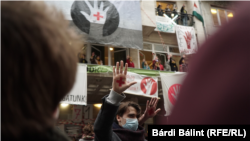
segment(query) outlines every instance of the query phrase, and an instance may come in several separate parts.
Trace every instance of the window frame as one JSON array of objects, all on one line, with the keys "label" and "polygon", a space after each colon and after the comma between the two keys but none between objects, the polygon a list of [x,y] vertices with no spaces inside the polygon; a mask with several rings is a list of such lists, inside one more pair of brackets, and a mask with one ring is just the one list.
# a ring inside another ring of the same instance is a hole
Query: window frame
[{"label": "window frame", "polygon": [[[221,21],[220,16],[218,10],[218,9],[223,10],[224,10],[224,13],[226,18],[226,22],[228,22],[228,16],[227,15],[228,11],[233,13],[233,16],[235,14],[233,10],[223,8],[219,8],[214,6],[210,6],[210,11],[211,17],[213,21],[213,25],[217,27],[220,26],[221,26]],[[217,18],[219,25],[215,25],[214,23],[215,23],[213,18],[213,14],[211,13],[211,9],[216,9],[217,14],[216,12]]]}]

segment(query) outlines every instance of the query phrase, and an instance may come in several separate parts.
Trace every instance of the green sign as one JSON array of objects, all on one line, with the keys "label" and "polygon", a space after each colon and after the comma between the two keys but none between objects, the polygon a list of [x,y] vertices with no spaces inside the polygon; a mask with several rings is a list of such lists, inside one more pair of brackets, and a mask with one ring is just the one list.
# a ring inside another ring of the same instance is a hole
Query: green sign
[{"label": "green sign", "polygon": [[[98,65],[94,65],[88,64],[87,67],[87,73],[112,73],[113,71],[113,70],[112,66]],[[132,68],[128,68],[128,72],[131,72],[136,73],[141,75],[152,76],[160,76],[159,72],[164,73],[175,73],[173,72],[162,71],[156,70],[152,70],[140,69]]]}]

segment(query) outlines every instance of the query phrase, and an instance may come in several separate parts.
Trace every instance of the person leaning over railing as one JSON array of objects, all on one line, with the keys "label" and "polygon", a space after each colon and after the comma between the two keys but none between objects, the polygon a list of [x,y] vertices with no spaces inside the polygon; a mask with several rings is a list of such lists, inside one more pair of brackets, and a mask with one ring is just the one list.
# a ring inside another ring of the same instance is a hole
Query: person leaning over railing
[{"label": "person leaning over railing", "polygon": [[185,8],[185,7],[184,3],[181,9],[181,18],[183,22],[183,25],[186,26],[187,26],[187,20],[189,20],[189,18],[187,14],[187,12]]},{"label": "person leaning over railing", "polygon": [[164,14],[162,9],[160,8],[163,6],[159,5],[158,4],[157,11],[157,15],[159,16],[163,16],[163,14]]}]

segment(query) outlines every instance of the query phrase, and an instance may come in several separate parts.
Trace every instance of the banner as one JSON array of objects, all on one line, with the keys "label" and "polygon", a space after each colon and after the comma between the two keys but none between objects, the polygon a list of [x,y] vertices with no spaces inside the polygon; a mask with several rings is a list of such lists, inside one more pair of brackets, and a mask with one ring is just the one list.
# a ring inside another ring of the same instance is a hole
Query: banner
[{"label": "banner", "polygon": [[163,17],[164,16],[156,16],[156,26],[155,31],[158,31],[171,33],[175,33],[175,27],[176,23],[173,21],[177,18],[174,18],[172,19],[167,16]]},{"label": "banner", "polygon": [[64,103],[76,105],[87,105],[87,71],[87,65],[85,64],[78,64],[76,76],[76,79],[73,87],[69,93],[69,94],[65,96],[61,102],[62,103]]},{"label": "banner", "polygon": [[176,27],[175,25],[177,39],[180,52],[180,53],[191,54],[196,53],[198,49],[197,44],[196,36],[195,33],[195,29],[192,27],[176,25]]},{"label": "banner", "polygon": [[143,76],[135,73],[129,72],[127,72],[127,80],[126,78],[127,83],[129,83],[134,81],[138,82],[137,83],[133,85],[125,91],[123,92],[126,93],[137,95],[149,97],[158,97],[158,81],[157,77],[153,77]]},{"label": "banner", "polygon": [[161,79],[162,88],[163,92],[164,106],[166,113],[165,117],[166,116],[169,116],[177,98],[179,93],[182,86],[182,83],[185,77],[186,77],[186,73],[182,72],[184,73],[177,72],[179,73],[170,74],[162,73],[160,73]]},{"label": "banner", "polygon": [[142,29],[140,3],[141,2],[137,0],[133,1],[113,1],[85,0],[80,1],[46,1],[47,4],[55,6],[59,9],[62,10],[67,20],[70,20],[72,26],[76,27],[77,31],[85,36],[87,42],[98,44],[117,46],[129,48],[142,49],[143,47]]}]

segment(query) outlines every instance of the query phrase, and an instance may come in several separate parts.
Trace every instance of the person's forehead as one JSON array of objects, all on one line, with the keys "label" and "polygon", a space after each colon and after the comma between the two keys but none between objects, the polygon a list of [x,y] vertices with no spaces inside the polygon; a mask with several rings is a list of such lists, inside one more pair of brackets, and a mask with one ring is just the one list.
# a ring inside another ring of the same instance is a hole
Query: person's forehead
[{"label": "person's forehead", "polygon": [[127,109],[126,113],[129,114],[136,114],[137,113],[135,108],[131,106],[130,105]]}]

